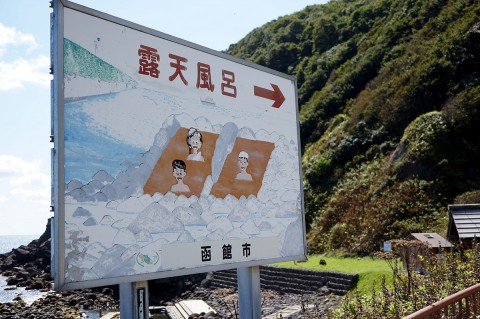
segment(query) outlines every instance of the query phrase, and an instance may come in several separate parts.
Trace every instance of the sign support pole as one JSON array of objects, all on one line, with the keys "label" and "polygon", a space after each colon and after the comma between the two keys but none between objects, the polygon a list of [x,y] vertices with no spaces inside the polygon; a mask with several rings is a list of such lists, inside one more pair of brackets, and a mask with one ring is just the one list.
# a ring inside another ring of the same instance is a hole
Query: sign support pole
[{"label": "sign support pole", "polygon": [[237,268],[238,295],[239,299],[239,319],[254,319],[261,318],[261,301],[260,278],[260,266],[254,266],[252,267],[245,267]]},{"label": "sign support pole", "polygon": [[139,281],[141,282],[125,283],[119,283],[120,295],[120,319],[149,319],[148,281]]}]

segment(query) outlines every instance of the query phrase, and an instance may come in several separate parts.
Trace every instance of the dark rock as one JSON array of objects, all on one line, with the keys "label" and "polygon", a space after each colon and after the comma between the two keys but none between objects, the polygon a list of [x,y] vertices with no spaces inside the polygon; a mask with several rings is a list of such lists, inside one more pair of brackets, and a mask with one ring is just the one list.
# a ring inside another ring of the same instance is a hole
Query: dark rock
[{"label": "dark rock", "polygon": [[22,281],[15,277],[8,277],[6,280],[7,285],[12,286],[12,285],[16,285],[20,282]]},{"label": "dark rock", "polygon": [[43,288],[45,285],[45,284],[42,280],[36,279],[33,283],[26,287],[26,289],[34,289],[38,290]]},{"label": "dark rock", "polygon": [[102,290],[102,294],[107,295],[113,295],[113,291],[112,289],[107,287],[108,288],[103,288]]},{"label": "dark rock", "polygon": [[[52,218],[49,218],[47,223],[46,228],[44,232],[40,237],[38,240],[39,244],[41,245],[45,243],[47,241],[51,240],[51,226]],[[50,250],[50,246],[48,246],[49,251]]]},{"label": "dark rock", "polygon": [[89,293],[84,297],[87,299],[92,300],[96,300],[97,298],[97,294],[93,293]]},{"label": "dark rock", "polygon": [[17,285],[23,287],[28,287],[32,285],[34,284],[32,283],[34,283],[32,279],[28,278],[30,279],[28,279],[24,281],[19,282]]},{"label": "dark rock", "polygon": [[208,273],[204,280],[203,279],[200,285],[201,287],[206,288],[210,287],[213,279],[213,275],[212,273]]},{"label": "dark rock", "polygon": [[0,268],[3,271],[7,270],[11,270],[17,263],[16,262],[13,258],[13,253],[6,258],[2,261]]},{"label": "dark rock", "polygon": [[15,276],[16,278],[21,280],[25,280],[30,277],[30,273],[24,271],[22,272],[18,272]]},{"label": "dark rock", "polygon": [[17,261],[21,263],[24,263],[32,260],[32,255],[30,251],[26,249],[20,248],[18,248],[13,250],[14,254],[14,259]]}]

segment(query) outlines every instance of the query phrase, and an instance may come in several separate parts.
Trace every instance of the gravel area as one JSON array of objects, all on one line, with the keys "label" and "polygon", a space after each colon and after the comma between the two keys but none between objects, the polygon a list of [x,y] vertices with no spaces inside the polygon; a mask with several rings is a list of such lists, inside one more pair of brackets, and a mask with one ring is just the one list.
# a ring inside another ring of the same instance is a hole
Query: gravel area
[{"label": "gravel area", "polygon": [[[272,316],[270,318],[314,318],[318,319],[323,318],[328,318],[329,312],[336,308],[340,307],[342,298],[343,297],[331,294],[304,294],[306,295],[280,293],[275,291],[268,290],[261,293],[262,317]],[[167,301],[162,301],[161,306],[172,306],[176,302],[186,299],[200,299],[204,301],[216,311],[217,315],[204,316],[204,318],[222,318],[227,319],[234,318],[238,318],[238,294],[236,289],[226,288],[209,289],[198,287],[192,292],[186,292],[177,298]],[[285,313],[280,317],[281,310],[290,309],[289,313],[298,312],[285,317]],[[155,297],[153,297],[150,302],[155,304]]]}]

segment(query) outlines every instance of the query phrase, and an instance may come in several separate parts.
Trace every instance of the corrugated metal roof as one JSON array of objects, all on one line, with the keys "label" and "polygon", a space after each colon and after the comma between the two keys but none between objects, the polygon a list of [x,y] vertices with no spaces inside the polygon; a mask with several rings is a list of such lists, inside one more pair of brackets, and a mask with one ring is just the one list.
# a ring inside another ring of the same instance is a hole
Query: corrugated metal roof
[{"label": "corrugated metal roof", "polygon": [[[451,222],[453,221],[455,227],[458,233],[458,238],[472,238],[476,237],[480,240],[480,205],[450,205],[449,209],[451,217]],[[451,224],[448,229],[451,229]]]},{"label": "corrugated metal roof", "polygon": [[412,236],[416,239],[427,243],[432,247],[437,248],[441,247],[446,248],[452,247],[453,245],[443,237],[436,233],[412,233],[411,236]]}]

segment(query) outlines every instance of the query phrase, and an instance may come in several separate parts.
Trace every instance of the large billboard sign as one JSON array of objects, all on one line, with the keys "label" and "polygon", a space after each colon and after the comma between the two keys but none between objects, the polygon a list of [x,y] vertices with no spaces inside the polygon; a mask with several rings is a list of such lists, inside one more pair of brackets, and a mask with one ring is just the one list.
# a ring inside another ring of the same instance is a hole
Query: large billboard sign
[{"label": "large billboard sign", "polygon": [[67,1],[56,0],[52,22],[52,58],[54,66],[52,128],[55,145],[53,155],[53,204],[55,212],[53,270],[57,289],[70,289],[136,281],[305,258],[305,242],[296,85],[294,78],[105,14]]}]

